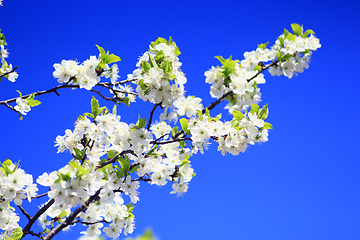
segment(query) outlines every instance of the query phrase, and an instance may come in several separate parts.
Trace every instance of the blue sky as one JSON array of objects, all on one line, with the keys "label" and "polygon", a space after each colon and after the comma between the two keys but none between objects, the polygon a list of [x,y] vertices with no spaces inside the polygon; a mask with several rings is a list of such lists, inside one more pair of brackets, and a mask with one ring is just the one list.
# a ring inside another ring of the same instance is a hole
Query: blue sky
[{"label": "blue sky", "polygon": [[[204,72],[219,63],[213,56],[221,55],[242,60],[244,52],[256,49],[257,45],[268,41],[272,44],[285,28],[290,29],[290,23],[303,24],[305,29],[313,28],[323,47],[313,53],[311,67],[294,79],[283,77],[272,77],[265,72],[267,83],[261,87],[263,104],[269,103],[270,114],[267,120],[274,126],[267,143],[250,147],[245,153],[235,157],[230,155],[222,156],[213,145],[206,154],[192,157],[192,164],[197,175],[191,182],[187,194],[179,198],[170,194],[171,185],[160,188],[142,183],[140,190],[140,202],[135,206],[136,226],[135,235],[142,233],[149,225],[161,240],[194,239],[360,239],[360,162],[358,142],[359,94],[358,58],[360,51],[358,46],[360,18],[358,14],[360,4],[355,1],[223,1],[80,1],[32,1],[4,0],[0,12],[1,19],[0,26],[7,39],[10,55],[7,61],[18,67],[19,78],[14,84],[4,79],[0,84],[0,100],[16,97],[18,89],[25,94],[54,87],[58,83],[52,76],[53,64],[65,59],[76,59],[81,62],[98,53],[95,43],[123,58],[119,64],[121,80],[134,70],[137,59],[157,37],[173,38],[182,53],[179,57],[188,81],[186,85],[187,94],[201,97],[205,106],[213,101],[209,94],[209,85],[205,83]],[[42,103],[20,121],[17,114],[1,105],[0,159],[10,158],[14,161],[21,160],[21,167],[36,177],[45,171],[57,170],[71,159],[68,153],[58,154],[54,144],[55,136],[64,134],[65,129],[72,129],[77,116],[90,110],[90,99],[93,94],[84,90],[74,90],[64,89],[59,91],[60,97],[50,94],[37,97]],[[153,106],[139,102],[133,107],[117,107],[123,121],[136,122],[138,112],[147,117]],[[60,233],[55,239],[76,239],[79,231],[75,228],[66,234]],[[32,215],[38,207],[26,206]],[[100,105],[108,104],[100,99]]]}]

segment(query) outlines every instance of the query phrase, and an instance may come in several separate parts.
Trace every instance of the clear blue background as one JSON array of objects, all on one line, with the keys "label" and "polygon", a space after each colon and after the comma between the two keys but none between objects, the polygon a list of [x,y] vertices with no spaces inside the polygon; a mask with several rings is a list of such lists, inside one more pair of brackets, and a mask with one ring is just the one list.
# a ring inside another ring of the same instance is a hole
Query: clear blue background
[{"label": "clear blue background", "polygon": [[[140,190],[140,202],[135,206],[136,226],[135,235],[143,232],[149,225],[162,240],[194,239],[242,239],[246,240],[285,239],[360,239],[360,173],[359,150],[359,81],[358,68],[360,18],[358,12],[360,5],[358,1],[153,1],[90,1],[35,1],[5,0],[0,8],[0,26],[7,39],[10,56],[7,61],[18,67],[19,78],[14,84],[4,79],[0,84],[0,100],[16,97],[18,89],[25,94],[54,87],[58,83],[52,76],[53,64],[65,59],[76,59],[81,62],[98,53],[95,44],[99,45],[123,58],[119,65],[122,80],[134,70],[138,56],[147,50],[149,43],[160,36],[166,38],[171,35],[181,49],[180,62],[188,80],[186,86],[187,94],[200,96],[206,106],[214,100],[209,97],[209,85],[205,83],[204,72],[219,63],[213,56],[219,55],[243,59],[243,52],[256,49],[257,45],[268,41],[272,44],[285,28],[290,29],[290,23],[303,24],[305,29],[313,28],[323,47],[314,52],[310,68],[292,79],[284,77],[272,77],[265,72],[267,83],[261,87],[263,103],[269,102],[270,115],[268,119],[274,126],[267,143],[250,147],[243,155],[222,157],[214,144],[205,155],[196,155],[191,160],[197,176],[192,180],[187,194],[179,198],[170,194],[171,184],[161,188],[142,183]],[[45,171],[57,170],[71,159],[68,153],[58,154],[53,146],[56,136],[64,134],[66,128],[72,129],[77,116],[90,109],[90,99],[93,94],[84,90],[62,89],[59,97],[52,93],[36,98],[43,102],[20,121],[16,113],[1,105],[0,132],[0,159],[10,158],[14,161],[21,160],[21,166],[35,178]],[[134,122],[139,112],[148,118],[152,105],[139,102],[129,108],[123,105],[117,109],[123,121]],[[55,239],[75,239],[79,236],[77,227],[66,233],[60,233]],[[38,208],[25,204],[32,216]],[[109,104],[100,99],[102,105]]]}]

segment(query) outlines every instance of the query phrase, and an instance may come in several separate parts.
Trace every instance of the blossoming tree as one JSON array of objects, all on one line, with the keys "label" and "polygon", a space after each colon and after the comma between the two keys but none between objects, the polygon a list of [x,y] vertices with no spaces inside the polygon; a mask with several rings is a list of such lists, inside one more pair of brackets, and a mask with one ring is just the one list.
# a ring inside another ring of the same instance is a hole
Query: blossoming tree
[{"label": "blossoming tree", "polygon": [[[68,164],[55,171],[37,176],[35,182],[33,176],[21,169],[19,165],[8,159],[2,162],[0,173],[0,239],[20,239],[28,235],[36,236],[42,239],[51,239],[58,233],[76,224],[84,224],[84,239],[94,239],[104,233],[111,238],[117,238],[122,233],[126,235],[132,233],[134,228],[134,206],[139,200],[139,186],[141,181],[154,185],[163,186],[170,182],[172,186],[171,194],[182,194],[187,192],[190,182],[195,175],[190,161],[198,153],[204,154],[209,144],[216,143],[222,154],[237,155],[244,152],[249,145],[268,141],[268,132],[273,126],[265,121],[268,115],[268,104],[260,106],[261,96],[259,85],[265,83],[263,72],[268,69],[271,75],[283,75],[290,78],[308,68],[311,54],[321,46],[313,31],[304,29],[299,24],[291,24],[292,33],[285,29],[270,48],[267,43],[258,45],[256,50],[244,53],[244,59],[240,61],[216,56],[221,63],[205,72],[205,81],[210,84],[210,95],[216,100],[206,107],[199,96],[185,96],[185,86],[187,79],[181,69],[180,50],[171,37],[167,40],[161,37],[150,44],[149,50],[141,55],[132,74],[128,74],[126,80],[119,80],[117,63],[121,58],[97,46],[100,55],[93,56],[81,63],[71,60],[63,60],[59,63],[55,63],[53,75],[60,84],[51,89],[24,95],[19,91],[19,97],[0,101],[0,105],[4,105],[19,114],[20,119],[41,102],[35,99],[44,94],[51,93],[58,94],[58,90],[64,88],[82,88],[94,92],[96,96],[114,103],[114,108],[101,107],[95,96],[91,100],[91,112],[82,113],[75,122],[74,129],[65,129],[65,134],[57,136],[55,145],[59,153],[66,152],[70,154]],[[135,124],[123,122],[115,107],[120,104],[131,107],[136,100],[148,101],[153,104],[148,119],[140,116]],[[4,34],[0,33],[1,59],[0,80],[6,78],[13,83],[18,77],[15,67],[5,61],[8,56]],[[44,198],[44,203],[33,217],[22,206],[23,201],[31,201],[35,198]],[[226,110],[230,112],[232,119],[223,121],[221,115],[212,116],[211,111],[223,101],[227,101]],[[33,232],[32,227],[37,220],[42,226],[42,232]],[[28,219],[26,226],[19,226],[20,214]],[[155,109],[161,109],[161,115],[155,115]]]}]

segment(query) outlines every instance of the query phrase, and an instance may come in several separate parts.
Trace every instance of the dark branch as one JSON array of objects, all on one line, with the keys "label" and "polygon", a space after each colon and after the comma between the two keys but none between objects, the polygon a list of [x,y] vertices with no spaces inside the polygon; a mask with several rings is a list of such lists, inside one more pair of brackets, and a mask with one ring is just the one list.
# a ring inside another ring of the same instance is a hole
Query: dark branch
[{"label": "dark branch", "polygon": [[25,235],[30,234],[31,230],[30,230],[35,221],[53,204],[54,204],[55,200],[53,199],[52,199],[47,203],[40,209],[38,211],[35,215],[34,217],[31,217],[28,223],[23,230],[23,234],[22,238],[26,237],[25,236]]},{"label": "dark branch", "polygon": [[150,114],[150,118],[148,123],[147,130],[149,131],[151,124],[153,116],[154,113],[156,108],[161,105],[161,101],[160,103],[155,104]]},{"label": "dark branch", "polygon": [[97,169],[99,169],[109,164],[115,163],[118,159],[119,157],[129,153],[137,157],[137,155],[132,151],[134,150],[125,150],[120,153],[116,155],[111,159],[103,163],[99,164],[96,168]]},{"label": "dark branch", "polygon": [[11,70],[10,71],[5,73],[1,75],[0,74],[0,78],[1,78],[15,71],[18,67],[17,65],[16,67],[15,67]]},{"label": "dark branch", "polygon": [[56,234],[66,227],[72,224],[75,219],[77,216],[79,214],[86,211],[90,204],[97,200],[99,198],[98,195],[99,195],[102,188],[101,188],[93,195],[82,205],[78,208],[71,214],[66,218],[64,222],[63,222],[58,225],[47,234],[43,239],[46,240],[52,239]]}]

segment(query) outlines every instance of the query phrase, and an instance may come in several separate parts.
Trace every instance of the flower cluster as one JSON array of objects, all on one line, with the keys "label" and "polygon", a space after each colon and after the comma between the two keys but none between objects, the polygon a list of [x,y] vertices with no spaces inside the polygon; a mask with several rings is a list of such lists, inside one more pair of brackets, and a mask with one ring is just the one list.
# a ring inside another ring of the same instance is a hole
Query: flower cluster
[{"label": "flower cluster", "polygon": [[289,33],[281,35],[277,40],[275,44],[272,48],[273,51],[277,53],[280,57],[279,64],[270,68],[269,71],[271,75],[275,75],[279,76],[283,74],[284,75],[289,78],[292,78],[293,75],[297,73],[301,73],[310,66],[307,64],[309,64],[312,53],[314,51],[321,47],[321,45],[318,38],[317,38],[312,34],[308,37],[302,34],[300,35],[291,35]]},{"label": "flower cluster", "polygon": [[54,78],[57,78],[59,83],[79,84],[80,88],[84,88],[89,90],[97,84],[100,80],[100,78],[95,70],[98,65],[101,61],[95,56],[91,56],[90,59],[86,60],[83,64],[79,65],[76,61],[70,60],[62,60],[61,64],[54,64],[55,71],[53,73]]},{"label": "flower cluster", "polygon": [[247,148],[248,144],[254,145],[257,142],[264,142],[268,141],[268,129],[272,128],[271,124],[263,122],[267,116],[267,105],[263,108],[259,110],[259,106],[256,104],[251,105],[251,110],[246,116],[237,110],[233,111],[233,120],[222,122],[219,117],[211,118],[207,110],[204,115],[198,114],[198,116],[190,118],[187,124],[187,129],[191,135],[192,141],[196,149],[199,149],[202,154],[210,143],[209,140],[213,139],[219,144],[218,149],[224,156],[227,151],[233,155],[237,155],[241,152],[245,152]]},{"label": "flower cluster", "polygon": [[0,240],[10,235],[13,230],[19,227],[18,222],[20,219],[10,206],[10,204],[12,201],[18,206],[22,204],[22,200],[27,199],[30,203],[32,197],[35,197],[38,190],[37,186],[33,183],[33,179],[31,175],[25,173],[25,171],[17,167],[17,165],[13,164],[11,160],[5,160],[2,164],[0,171],[0,228],[3,232],[0,232]]},{"label": "flower cluster", "polygon": [[106,78],[110,78],[113,85],[114,85],[120,76],[118,75],[119,71],[117,64],[113,64],[110,68],[109,64],[120,61],[121,59],[113,54],[106,53],[103,47],[97,46],[99,51],[99,57],[92,56],[81,64],[79,64],[75,61],[71,60],[62,60],[61,64],[57,63],[53,65],[55,69],[53,73],[54,78],[57,78],[60,84],[64,83],[71,84],[78,84],[80,88],[84,88],[87,90],[91,90],[94,86],[100,82],[102,76]]},{"label": "flower cluster", "polygon": [[211,84],[210,91],[210,95],[214,98],[220,98],[231,91],[232,95],[228,97],[229,103],[226,107],[231,112],[235,110],[244,111],[252,104],[257,104],[261,98],[260,93],[260,89],[256,85],[265,83],[265,80],[263,74],[258,74],[258,71],[249,69],[243,66],[237,61],[231,60],[231,58],[226,60],[221,57],[217,57],[223,64],[223,66],[212,67],[211,69],[205,72],[206,79],[206,83]]},{"label": "flower cluster", "polygon": [[[56,137],[55,145],[59,153],[68,150],[73,157],[68,164],[56,171],[45,173],[37,178],[36,183],[50,189],[46,194],[51,200],[40,208],[37,217],[43,229],[39,236],[61,230],[65,230],[79,222],[88,228],[82,232],[84,239],[94,239],[104,231],[109,238],[118,238],[121,232],[125,235],[133,233],[135,218],[133,212],[134,206],[139,200],[140,181],[159,186],[172,182],[172,194],[182,195],[188,191],[189,183],[195,175],[194,170],[191,166],[190,157],[199,152],[203,154],[211,142],[218,142],[218,150],[224,155],[228,152],[233,155],[237,155],[246,150],[249,145],[268,141],[268,130],[273,128],[270,123],[265,122],[268,115],[268,105],[259,108],[260,90],[257,85],[265,83],[263,71],[268,68],[271,74],[284,75],[290,78],[297,72],[301,72],[306,68],[312,51],[320,47],[319,41],[311,30],[304,31],[298,24],[292,24],[293,34],[287,31],[279,37],[274,46],[268,49],[266,44],[262,44],[254,51],[245,53],[242,61],[216,57],[222,64],[205,72],[206,82],[211,84],[210,95],[217,100],[204,109],[202,99],[194,96],[184,96],[186,79],[178,58],[180,51],[171,38],[167,40],[160,38],[151,43],[149,51],[141,56],[133,73],[128,75],[128,80],[117,83],[119,70],[117,64],[109,65],[121,59],[99,47],[99,57],[92,56],[81,64],[71,60],[64,60],[59,64],[54,64],[55,70],[53,74],[60,84],[75,84],[90,91],[96,85],[106,87],[114,96],[110,99],[98,94],[105,99],[128,104],[135,101],[136,94],[131,86],[123,84],[134,81],[140,99],[154,103],[149,122],[139,116],[138,122],[129,124],[120,121],[121,117],[116,114],[116,108],[111,112],[105,107],[100,107],[98,102],[94,97],[91,101],[91,112],[79,116],[73,130],[67,129],[64,135]],[[9,205],[12,201],[17,205],[21,204],[23,199],[30,201],[32,197],[36,197],[37,187],[30,176],[7,159],[2,165],[0,173],[0,224],[2,230],[0,238],[7,237],[18,228],[19,218]],[[24,115],[40,102],[34,99],[35,93],[23,98],[20,91],[14,109]],[[221,120],[221,114],[211,118],[209,111],[225,99],[229,102],[224,109],[229,109],[232,116],[231,121]],[[157,120],[152,121],[156,107],[161,107],[163,111]],[[101,76],[110,78],[110,82],[99,84]],[[7,54],[1,43],[2,64]]]},{"label": "flower cluster", "polygon": [[169,41],[159,37],[156,41],[151,43],[149,51],[145,52],[140,58],[136,66],[138,67],[133,73],[128,75],[128,79],[136,79],[137,86],[136,90],[139,94],[140,98],[145,101],[149,101],[156,104],[160,103],[164,106],[170,106],[175,100],[184,95],[184,84],[188,81],[180,68],[182,64],[179,60],[178,56],[180,53],[179,49],[170,37]]},{"label": "flower cluster", "polygon": [[[64,136],[56,137],[56,144],[59,153],[69,149],[75,159],[56,173],[46,174],[38,178],[38,183],[44,186],[49,186],[51,190],[47,195],[55,200],[55,204],[42,216],[41,221],[44,228],[50,223],[46,216],[53,218],[62,215],[67,216],[71,213],[71,209],[84,202],[99,191],[98,196],[99,200],[96,207],[91,207],[85,212],[81,214],[83,224],[97,223],[89,225],[84,234],[90,237],[99,234],[101,228],[110,237],[118,236],[123,230],[125,234],[132,232],[133,224],[132,205],[139,201],[138,193],[139,181],[144,181],[161,186],[166,185],[168,181],[174,182],[171,193],[181,194],[187,191],[188,185],[194,175],[189,159],[192,151],[179,142],[166,143],[170,140],[171,127],[164,122],[152,125],[150,129],[158,140],[153,140],[152,133],[144,128],[146,119],[140,119],[136,125],[120,122],[120,116],[109,113],[107,109],[98,107],[96,99],[92,99],[93,112],[80,116],[73,131],[67,129]],[[129,197],[131,204],[123,205],[125,195]],[[138,179],[132,179],[131,172],[136,172]],[[103,221],[109,222],[109,227],[104,227]],[[108,159],[100,159],[106,154]],[[93,117],[93,122],[88,118]]]},{"label": "flower cluster", "polygon": [[260,44],[256,50],[244,53],[244,58],[241,62],[237,60],[225,59],[220,56],[216,56],[224,66],[213,67],[205,73],[207,83],[211,84],[210,93],[213,98],[220,98],[231,91],[231,95],[226,99],[230,102],[226,107],[231,112],[235,110],[246,111],[251,104],[257,104],[261,99],[260,89],[256,86],[265,82],[262,72],[268,68],[271,75],[284,75],[290,79],[294,74],[303,72],[308,66],[312,52],[321,47],[319,39],[314,36],[314,32],[310,30],[303,32],[303,27],[297,24],[292,24],[293,33],[289,33],[285,28],[284,34],[279,37],[271,48],[267,48],[268,43]]},{"label": "flower cluster", "polygon": [[18,77],[18,75],[16,71],[15,73],[13,66],[12,68],[12,64],[8,64],[5,59],[6,58],[8,58],[9,53],[5,47],[6,44],[7,46],[4,35],[0,32],[0,56],[1,60],[0,75],[0,81],[2,76],[3,77],[8,78],[9,81],[14,82]]}]

